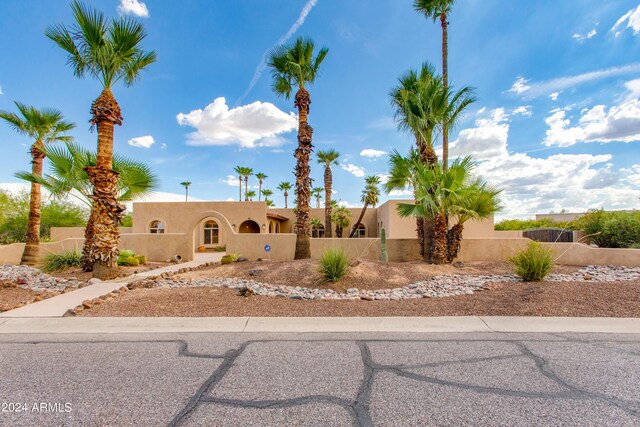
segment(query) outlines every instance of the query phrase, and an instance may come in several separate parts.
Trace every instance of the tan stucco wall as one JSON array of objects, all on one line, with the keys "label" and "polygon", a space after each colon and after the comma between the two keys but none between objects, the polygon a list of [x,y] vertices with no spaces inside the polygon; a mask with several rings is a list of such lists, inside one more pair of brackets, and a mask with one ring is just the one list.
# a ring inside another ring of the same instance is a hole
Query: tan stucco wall
[{"label": "tan stucco wall", "polygon": [[311,240],[311,257],[314,259],[319,259],[325,250],[331,248],[336,248],[343,249],[351,260],[358,258],[376,260],[380,259],[380,240],[377,238],[340,239],[342,238],[315,238]]},{"label": "tan stucco wall", "polygon": [[187,235],[181,233],[149,234],[140,234],[133,233],[120,236],[119,248],[131,250],[138,254],[146,256],[148,261],[164,262],[171,261],[174,255],[180,255],[183,261],[189,261],[193,259],[194,252],[192,248],[191,241]]},{"label": "tan stucco wall", "polygon": [[[85,227],[51,227],[50,232],[50,239],[54,242],[62,240],[69,238],[84,238]],[[119,227],[119,234],[125,234],[133,232],[132,227]]]},{"label": "tan stucco wall", "polygon": [[[363,218],[362,223],[366,228],[366,237],[378,237],[377,232],[377,208],[368,208]],[[292,233],[295,222],[295,216],[292,210],[293,209],[275,208],[268,211],[288,218],[290,219],[281,223],[281,233]],[[349,235],[353,225],[355,224],[363,208],[349,208],[350,216],[350,224],[349,229],[343,231],[343,238],[347,238]],[[324,225],[324,208],[312,208],[310,211],[310,218],[320,220]],[[334,238],[335,236],[335,225],[332,225],[334,230]]]},{"label": "tan stucco wall", "polygon": [[[262,258],[277,261],[293,260],[295,253],[295,244],[296,238],[295,234],[236,234],[227,242],[227,254],[234,253],[252,259]],[[269,245],[271,249],[268,253],[265,250],[265,245]]]},{"label": "tan stucco wall", "polygon": [[421,260],[420,253],[420,248],[417,239],[413,238],[414,239],[387,239],[387,254],[389,262],[402,262],[417,261]]},{"label": "tan stucco wall", "polygon": [[0,265],[4,264],[8,264],[15,265],[19,264],[24,251],[25,243],[13,243],[15,244],[4,245],[0,245]]}]

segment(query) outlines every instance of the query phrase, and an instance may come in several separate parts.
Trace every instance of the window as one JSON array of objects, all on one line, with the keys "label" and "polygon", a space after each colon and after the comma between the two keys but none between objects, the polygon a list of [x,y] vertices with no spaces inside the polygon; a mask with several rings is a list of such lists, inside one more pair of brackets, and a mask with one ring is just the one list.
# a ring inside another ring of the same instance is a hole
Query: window
[{"label": "window", "polygon": [[153,234],[164,234],[165,232],[165,226],[163,222],[158,220],[155,220],[151,222],[150,227],[150,233]]},{"label": "window", "polygon": [[218,224],[214,221],[207,221],[204,226],[204,245],[215,245],[219,243],[219,229]]},{"label": "window", "polygon": [[366,232],[366,227],[362,224],[360,224],[357,229],[355,235],[356,238],[363,238],[367,237]]},{"label": "window", "polygon": [[312,233],[311,237],[316,238],[323,238],[325,234],[325,227],[322,225],[313,225],[312,228]]}]

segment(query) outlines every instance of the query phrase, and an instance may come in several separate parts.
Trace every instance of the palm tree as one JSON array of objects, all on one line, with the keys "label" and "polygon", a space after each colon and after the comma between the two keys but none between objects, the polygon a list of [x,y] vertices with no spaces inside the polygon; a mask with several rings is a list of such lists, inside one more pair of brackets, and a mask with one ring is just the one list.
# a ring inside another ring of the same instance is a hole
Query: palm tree
[{"label": "palm tree", "polygon": [[234,170],[238,176],[239,184],[239,197],[238,201],[242,201],[242,188],[243,170],[244,168],[240,166],[236,166],[234,169]]},{"label": "palm tree", "polygon": [[259,181],[259,189],[258,193],[259,201],[261,200],[260,197],[262,193],[262,188],[263,180],[269,177],[266,174],[259,172],[255,174],[256,177]]},{"label": "palm tree", "polygon": [[188,202],[188,189],[189,187],[192,183],[189,181],[184,181],[179,184],[185,187],[185,202]]},{"label": "palm tree", "polygon": [[244,176],[245,186],[245,201],[248,201],[248,182],[249,176],[253,175],[253,169],[248,167],[244,167],[242,168],[241,169],[243,178]]},{"label": "palm tree", "polygon": [[141,71],[157,60],[155,51],[145,52],[140,45],[146,36],[145,28],[133,19],[125,17],[106,19],[103,13],[74,1],[71,6],[76,23],[69,28],[60,24],[49,26],[44,33],[67,53],[67,62],[72,68],[76,77],[84,77],[87,73],[99,81],[103,88],[102,93],[93,103],[90,111],[93,117],[90,122],[98,128],[98,137],[96,165],[88,168],[87,172],[94,188],[92,208],[87,228],[95,228],[95,240],[91,246],[90,258],[98,268],[94,270],[94,276],[103,279],[114,278],[117,274],[118,243],[119,235],[117,227],[123,215],[125,207],[117,202],[116,193],[118,174],[112,170],[114,125],[121,125],[123,119],[120,108],[110,89],[119,81],[130,87],[140,76]]},{"label": "palm tree", "polygon": [[319,68],[328,53],[328,49],[322,48],[314,55],[315,46],[313,41],[309,39],[299,38],[290,45],[276,47],[270,54],[267,64],[272,68],[273,88],[275,93],[288,99],[295,85],[298,89],[295,95],[294,105],[299,111],[298,146],[294,155],[297,161],[295,170],[297,207],[295,230],[297,235],[296,242],[295,259],[301,259],[310,258],[311,254],[310,249],[309,230],[310,168],[309,164],[312,147],[312,136],[313,130],[307,121],[311,99],[306,87],[314,82],[318,74]]},{"label": "palm tree", "polygon": [[[448,28],[449,23],[447,19],[450,13],[455,0],[414,0],[414,6],[415,10],[423,14],[428,18],[432,18],[434,22],[439,19],[441,24],[442,34],[442,64],[443,86],[446,91],[448,88]],[[444,122],[442,131],[443,141],[443,153],[442,160],[445,170],[448,166],[448,123]]]},{"label": "palm tree", "polygon": [[325,237],[332,237],[331,225],[332,207],[332,174],[331,165],[338,165],[338,159],[341,154],[331,148],[330,150],[320,151],[317,154],[317,162],[324,165],[324,178],[325,200]]},{"label": "palm tree", "polygon": [[354,237],[361,223],[366,211],[368,205],[375,207],[379,201],[380,191],[378,187],[380,183],[380,177],[376,175],[372,175],[365,178],[366,185],[364,191],[363,189],[361,200],[364,205],[359,217],[356,223],[355,223],[349,236],[350,238]]},{"label": "palm tree", "polygon": [[282,182],[278,185],[277,189],[284,192],[285,205],[285,209],[289,208],[288,207],[288,194],[289,196],[288,190],[292,189],[292,184],[289,182]]},{"label": "palm tree", "polygon": [[263,189],[265,190],[261,190],[262,195],[266,196],[265,197],[265,202],[267,202],[271,199],[268,198],[274,193],[269,189]]},{"label": "palm tree", "polygon": [[[342,206],[337,206],[332,213],[332,221],[336,227],[335,231],[336,233],[336,237],[341,238],[343,237],[343,232],[344,228],[348,228],[350,223],[350,211],[346,207]],[[326,234],[326,228],[325,231]]]},{"label": "palm tree", "polygon": [[265,200],[266,204],[268,208],[275,207],[275,203],[271,200]]},{"label": "palm tree", "polygon": [[[30,150],[32,161],[32,175],[41,177],[45,155],[42,149],[49,143],[61,141],[71,141],[72,137],[65,134],[75,127],[74,123],[64,122],[62,113],[54,109],[39,109],[15,101],[16,106],[22,117],[8,111],[0,111],[0,117],[4,120],[16,131],[29,137],[34,140]],[[39,262],[39,254],[41,207],[41,191],[39,183],[33,182],[31,186],[28,223],[25,240],[26,244],[21,259],[21,264],[34,265]]]},{"label": "palm tree", "polygon": [[253,201],[253,199],[256,195],[256,192],[252,190],[251,190],[247,192],[247,194],[249,201]]},{"label": "palm tree", "polygon": [[[33,173],[21,172],[15,173],[16,177],[42,186],[56,198],[62,199],[70,195],[91,208],[92,204],[93,187],[86,169],[96,164],[96,154],[74,143],[66,142],[64,147],[55,146],[43,148],[43,152],[50,160],[51,166],[49,174],[39,176]],[[158,185],[157,177],[146,164],[115,154],[113,158],[113,169],[120,177],[117,183],[116,194],[118,202],[133,201],[143,199]],[[90,258],[94,229],[88,227],[89,238],[85,238],[83,250],[83,267],[86,271],[90,271],[93,264]]]},{"label": "palm tree", "polygon": [[[310,221],[311,228],[312,232],[311,236],[314,237],[318,237],[317,238],[321,237],[320,234],[320,229],[321,231],[324,227],[323,222],[316,218],[312,218]],[[317,234],[314,236],[314,230]]]},{"label": "palm tree", "polygon": [[322,187],[314,187],[312,190],[312,194],[316,199],[316,208],[320,208],[320,202],[322,195],[323,191],[324,193],[324,188]]}]

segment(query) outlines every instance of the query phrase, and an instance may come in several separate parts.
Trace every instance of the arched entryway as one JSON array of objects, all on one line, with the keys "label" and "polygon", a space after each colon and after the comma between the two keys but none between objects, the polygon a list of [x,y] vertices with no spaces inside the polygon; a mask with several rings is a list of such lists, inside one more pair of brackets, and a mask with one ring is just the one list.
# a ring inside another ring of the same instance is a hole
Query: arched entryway
[{"label": "arched entryway", "polygon": [[219,245],[220,241],[220,231],[217,222],[209,220],[204,223],[203,232],[203,242],[206,247],[212,246]]},{"label": "arched entryway", "polygon": [[240,224],[239,229],[239,233],[253,233],[257,234],[260,233],[260,227],[255,221],[251,220],[247,220]]}]

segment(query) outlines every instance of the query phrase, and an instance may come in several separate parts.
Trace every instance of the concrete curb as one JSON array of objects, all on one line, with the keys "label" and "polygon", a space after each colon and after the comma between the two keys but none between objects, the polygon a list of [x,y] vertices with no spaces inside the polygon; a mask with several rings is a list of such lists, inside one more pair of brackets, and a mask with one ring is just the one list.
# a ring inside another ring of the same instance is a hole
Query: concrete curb
[{"label": "concrete curb", "polygon": [[640,318],[573,318],[545,317],[488,317],[469,316],[465,317],[349,317],[340,318],[320,317],[294,317],[288,318],[240,317],[180,318],[89,318],[78,317],[56,318],[6,318],[4,322],[0,322],[0,334],[34,334],[38,333],[57,334],[102,333],[189,333],[201,332],[264,333],[270,332],[293,333],[359,332],[391,332],[436,333],[471,332],[564,333],[569,332],[592,333],[640,333]]}]

